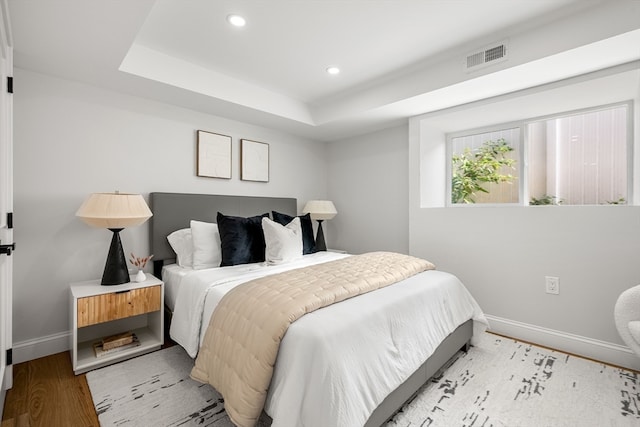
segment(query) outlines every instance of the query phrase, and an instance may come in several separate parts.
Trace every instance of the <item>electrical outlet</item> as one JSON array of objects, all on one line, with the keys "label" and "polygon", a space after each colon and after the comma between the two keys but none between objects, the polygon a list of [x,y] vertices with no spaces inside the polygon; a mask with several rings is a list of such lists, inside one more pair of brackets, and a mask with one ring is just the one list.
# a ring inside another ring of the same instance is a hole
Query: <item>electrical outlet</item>
[{"label": "electrical outlet", "polygon": [[551,294],[559,294],[559,278],[557,277],[549,276],[545,276],[545,287],[546,293]]}]

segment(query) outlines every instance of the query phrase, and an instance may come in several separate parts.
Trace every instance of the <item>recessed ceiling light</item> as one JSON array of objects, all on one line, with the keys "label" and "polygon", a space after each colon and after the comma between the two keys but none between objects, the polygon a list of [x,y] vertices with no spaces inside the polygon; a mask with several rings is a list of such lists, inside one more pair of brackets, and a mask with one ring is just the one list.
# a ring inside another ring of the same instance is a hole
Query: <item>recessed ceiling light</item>
[{"label": "recessed ceiling light", "polygon": [[231,14],[227,16],[227,21],[232,25],[238,27],[242,27],[246,25],[246,20],[242,16],[234,14]]},{"label": "recessed ceiling light", "polygon": [[331,75],[336,75],[340,73],[340,69],[338,67],[334,66],[331,66],[326,69],[326,72]]}]

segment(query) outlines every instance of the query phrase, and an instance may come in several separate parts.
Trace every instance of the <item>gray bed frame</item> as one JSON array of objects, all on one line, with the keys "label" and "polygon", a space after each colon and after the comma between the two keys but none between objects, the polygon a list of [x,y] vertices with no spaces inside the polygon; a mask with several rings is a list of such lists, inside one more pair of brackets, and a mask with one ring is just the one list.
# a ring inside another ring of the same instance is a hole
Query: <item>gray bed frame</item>
[{"label": "gray bed frame", "polygon": [[[285,198],[215,195],[178,193],[150,193],[150,205],[153,215],[150,221],[150,246],[154,255],[154,274],[160,278],[163,264],[175,261],[175,255],[166,238],[171,232],[188,227],[191,219],[208,222],[216,222],[217,212],[229,215],[246,217],[269,213],[273,210],[293,216],[297,215],[297,201],[293,198]],[[364,427],[379,427],[388,420],[409,400],[417,393],[424,384],[460,350],[467,351],[473,332],[472,321],[470,320],[461,325],[442,342],[433,354],[408,379],[389,395],[374,411],[366,423]]]}]

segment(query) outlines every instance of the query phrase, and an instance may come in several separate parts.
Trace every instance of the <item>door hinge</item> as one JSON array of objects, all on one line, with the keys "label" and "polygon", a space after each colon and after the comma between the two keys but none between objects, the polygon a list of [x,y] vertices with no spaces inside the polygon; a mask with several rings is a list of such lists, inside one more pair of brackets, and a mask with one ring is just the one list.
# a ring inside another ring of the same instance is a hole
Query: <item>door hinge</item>
[{"label": "door hinge", "polygon": [[13,227],[13,213],[11,212],[9,213],[7,213],[7,227],[8,229],[12,229]]},{"label": "door hinge", "polygon": [[8,76],[7,79],[7,89],[8,93],[13,93],[13,78],[12,76]]},{"label": "door hinge", "polygon": [[7,256],[11,256],[13,251],[15,250],[15,243],[11,243],[13,244],[4,245],[0,244],[0,255],[2,254],[6,254]]},{"label": "door hinge", "polygon": [[12,350],[11,348],[6,350],[6,366],[12,365],[13,362],[12,357]]}]

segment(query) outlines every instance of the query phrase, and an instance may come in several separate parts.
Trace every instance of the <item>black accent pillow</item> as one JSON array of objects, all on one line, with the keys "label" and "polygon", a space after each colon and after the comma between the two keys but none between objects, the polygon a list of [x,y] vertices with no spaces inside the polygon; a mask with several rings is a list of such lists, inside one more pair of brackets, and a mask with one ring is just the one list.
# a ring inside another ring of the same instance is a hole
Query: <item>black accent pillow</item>
[{"label": "black accent pillow", "polygon": [[[315,239],[313,233],[313,227],[311,218],[309,213],[299,216],[301,223],[303,246],[303,254],[310,254],[316,252],[315,245]],[[274,211],[272,210],[273,220],[278,223],[285,226],[291,222],[296,217]]]},{"label": "black accent pillow", "polygon": [[219,212],[217,214],[217,222],[221,240],[221,247],[222,257],[221,266],[228,266],[251,263],[265,262],[265,240],[261,222],[263,217],[269,217],[268,213],[248,218],[231,216],[224,215]]}]

